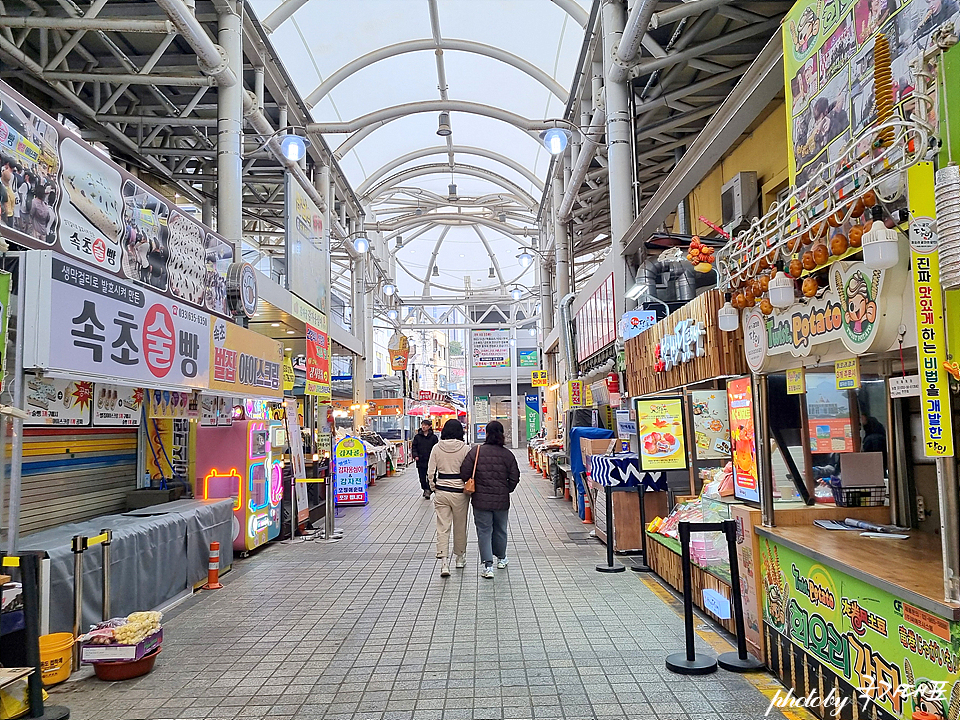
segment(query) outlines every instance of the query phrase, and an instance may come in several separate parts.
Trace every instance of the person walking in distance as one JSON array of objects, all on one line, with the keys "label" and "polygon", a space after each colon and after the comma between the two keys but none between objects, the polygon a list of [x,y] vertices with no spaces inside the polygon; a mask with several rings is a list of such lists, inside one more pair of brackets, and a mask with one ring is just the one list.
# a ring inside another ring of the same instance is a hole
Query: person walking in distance
[{"label": "person walking in distance", "polygon": [[504,426],[498,421],[492,421],[486,425],[486,439],[483,445],[473,447],[466,455],[461,465],[460,476],[465,482],[473,477],[475,489],[471,497],[481,559],[480,576],[487,579],[494,578],[493,566],[495,558],[499,570],[507,567],[507,529],[511,494],[519,484],[520,472],[514,452],[504,447]]},{"label": "person walking in distance", "polygon": [[411,452],[416,463],[424,499],[430,499],[431,489],[427,479],[427,471],[431,452],[439,440],[433,431],[432,424],[429,420],[424,420],[421,424],[421,428],[412,442]]},{"label": "person walking in distance", "polygon": [[430,453],[427,474],[429,485],[435,493],[434,499],[437,533],[437,557],[441,558],[441,578],[450,576],[448,557],[450,532],[452,527],[457,568],[464,568],[467,539],[467,521],[470,499],[464,492],[464,483],[460,471],[463,461],[470,448],[463,440],[464,434],[463,425],[457,419],[450,419],[443,426],[438,444]]}]

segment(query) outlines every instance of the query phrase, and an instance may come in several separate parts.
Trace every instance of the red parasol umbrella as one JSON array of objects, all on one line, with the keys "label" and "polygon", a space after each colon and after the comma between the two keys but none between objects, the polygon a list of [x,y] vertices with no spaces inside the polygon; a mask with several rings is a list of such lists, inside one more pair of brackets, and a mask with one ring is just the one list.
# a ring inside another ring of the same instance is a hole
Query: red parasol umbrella
[{"label": "red parasol umbrella", "polygon": [[410,416],[432,416],[453,415],[457,414],[455,410],[449,407],[430,404],[432,405],[421,405],[410,408],[406,414]]}]

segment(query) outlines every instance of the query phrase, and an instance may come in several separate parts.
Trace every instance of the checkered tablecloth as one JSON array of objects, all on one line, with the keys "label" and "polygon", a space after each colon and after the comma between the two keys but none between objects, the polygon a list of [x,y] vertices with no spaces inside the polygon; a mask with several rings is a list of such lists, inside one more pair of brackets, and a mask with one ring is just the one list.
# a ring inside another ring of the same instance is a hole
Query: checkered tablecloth
[{"label": "checkered tablecloth", "polygon": [[635,487],[641,483],[642,474],[640,468],[638,455],[633,453],[621,453],[608,455],[595,455],[590,457],[591,478],[595,483],[607,487]]}]

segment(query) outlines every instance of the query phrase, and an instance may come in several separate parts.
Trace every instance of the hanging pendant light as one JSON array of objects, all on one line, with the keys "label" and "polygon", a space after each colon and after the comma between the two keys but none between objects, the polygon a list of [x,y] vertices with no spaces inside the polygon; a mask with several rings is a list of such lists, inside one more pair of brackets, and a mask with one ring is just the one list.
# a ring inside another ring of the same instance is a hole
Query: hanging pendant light
[{"label": "hanging pendant light", "polygon": [[432,272],[432,276],[435,277],[439,277],[440,273],[437,265],[435,264],[433,267]]},{"label": "hanging pendant light", "polygon": [[450,113],[445,111],[439,114],[438,129],[436,133],[438,136],[445,137],[452,135],[452,130],[450,122]]},{"label": "hanging pendant light", "polygon": [[488,271],[488,277],[493,280],[496,276],[494,267],[491,266]]},{"label": "hanging pendant light", "polygon": [[448,200],[452,202],[457,201],[457,186],[454,182],[448,185]]},{"label": "hanging pendant light", "polygon": [[395,244],[396,249],[402,249],[403,245],[403,241],[402,236],[397,235],[396,240],[396,246]]},{"label": "hanging pendant light", "polygon": [[718,312],[718,326],[721,331],[728,332],[736,331],[739,327],[740,321],[740,313],[731,305],[731,293],[724,293],[725,302]]},{"label": "hanging pendant light", "polygon": [[770,303],[777,308],[785,308],[793,304],[795,297],[795,291],[794,280],[785,273],[783,267],[783,261],[777,261],[777,273],[769,282],[768,290]]},{"label": "hanging pendant light", "polygon": [[886,227],[883,218],[883,211],[879,204],[872,207],[872,223],[870,229],[862,235],[862,248],[864,264],[871,269],[887,269],[895,266],[899,263],[898,235],[896,230]]}]

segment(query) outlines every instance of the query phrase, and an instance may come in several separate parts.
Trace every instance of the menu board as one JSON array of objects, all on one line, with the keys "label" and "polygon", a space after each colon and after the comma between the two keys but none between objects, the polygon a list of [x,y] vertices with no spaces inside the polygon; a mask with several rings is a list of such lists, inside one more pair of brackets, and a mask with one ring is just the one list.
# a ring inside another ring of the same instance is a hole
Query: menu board
[{"label": "menu board", "polygon": [[722,391],[708,390],[689,392],[692,408],[695,448],[697,459],[729,459],[731,452],[729,416],[726,393]]},{"label": "menu board", "polygon": [[175,392],[160,390],[149,390],[146,394],[147,400],[147,413],[149,418],[178,419],[198,419],[200,415],[200,394],[196,392]]},{"label": "menu board", "polygon": [[806,377],[807,391],[806,397],[808,420],[808,432],[811,452],[817,454],[845,453],[854,451],[848,391],[836,389],[835,375],[823,373],[808,373]]},{"label": "menu board", "polygon": [[140,424],[142,406],[144,399],[144,389],[97,383],[95,387],[95,396],[93,406],[93,426],[136,426]]},{"label": "menu board", "polygon": [[739,499],[752,502],[760,502],[756,443],[753,408],[752,386],[750,376],[727,381],[727,394],[731,439],[733,454],[734,484],[734,495]]},{"label": "menu board", "polygon": [[31,416],[23,421],[25,425],[85,426],[90,424],[92,402],[94,394],[94,384],[90,382],[77,382],[56,378],[27,375],[25,387],[26,412]]},{"label": "menu board", "polygon": [[127,279],[178,302],[228,317],[226,294],[226,271],[235,258],[232,244],[182,212],[94,148],[4,84],[0,82],[0,168],[7,168],[0,176],[9,201],[0,214],[0,235],[28,248],[55,250],[118,278]]},{"label": "menu board", "polygon": [[[802,185],[827,163],[838,157],[841,148],[853,138],[861,137],[878,119],[875,97],[880,93],[874,88],[874,46],[876,38],[881,32],[888,40],[891,60],[892,82],[887,91],[893,95],[896,115],[907,119],[916,112],[915,81],[909,64],[933,46],[932,33],[946,23],[960,21],[960,4],[955,0],[799,0],[783,20],[783,34],[786,101],[789,114],[788,133],[789,171],[793,184]],[[932,104],[928,121],[936,125],[936,103]]]},{"label": "menu board", "polygon": [[637,400],[637,421],[641,469],[645,471],[656,470],[681,470],[687,468],[687,457],[684,439],[683,406],[683,398],[665,398],[653,400]]}]

